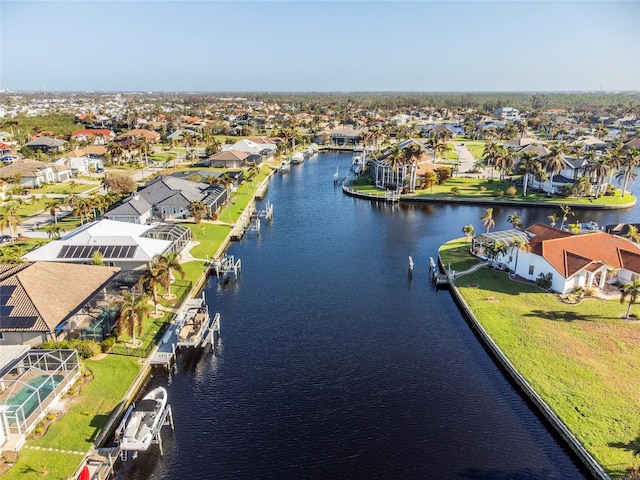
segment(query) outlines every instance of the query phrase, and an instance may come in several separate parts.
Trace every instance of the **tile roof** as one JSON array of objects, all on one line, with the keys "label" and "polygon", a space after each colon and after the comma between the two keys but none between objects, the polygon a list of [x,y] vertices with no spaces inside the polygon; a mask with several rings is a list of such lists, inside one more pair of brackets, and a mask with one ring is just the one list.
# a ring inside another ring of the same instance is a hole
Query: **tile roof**
[{"label": "tile roof", "polygon": [[0,266],[0,292],[5,292],[0,298],[0,307],[2,311],[0,318],[0,331],[53,331],[56,326],[78,310],[119,272],[120,268],[87,265],[47,262],[38,262],[33,264],[4,265]]},{"label": "tile roof", "polygon": [[571,276],[583,269],[594,271],[604,265],[614,268],[622,268],[640,274],[640,246],[626,239],[603,232],[597,232],[581,235],[577,235],[541,224],[536,224],[525,231],[535,235],[530,240],[532,253],[538,254],[547,260],[549,264],[566,278]]},{"label": "tile roof", "polygon": [[38,161],[33,159],[24,158],[17,160],[6,166],[0,168],[0,178],[12,178],[17,176],[24,177],[36,177],[41,175],[44,170],[51,168],[55,168],[55,164],[47,162]]},{"label": "tile roof", "polygon": [[212,155],[209,158],[209,160],[218,161],[243,161],[252,155],[247,152],[231,149],[230,150],[222,151]]}]

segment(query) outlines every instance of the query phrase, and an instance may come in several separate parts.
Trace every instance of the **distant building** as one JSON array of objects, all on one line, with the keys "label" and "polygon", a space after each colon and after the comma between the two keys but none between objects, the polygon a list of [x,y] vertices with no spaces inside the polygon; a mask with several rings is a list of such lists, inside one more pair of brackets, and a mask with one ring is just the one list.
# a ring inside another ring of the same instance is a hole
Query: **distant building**
[{"label": "distant building", "polygon": [[519,121],[521,117],[520,118],[520,113],[518,109],[511,107],[500,107],[494,111],[494,116],[499,119],[506,121]]},{"label": "distant building", "polygon": [[46,136],[41,136],[30,141],[25,144],[26,147],[34,151],[40,150],[44,153],[53,152],[61,152],[64,148],[66,142],[62,140]]}]

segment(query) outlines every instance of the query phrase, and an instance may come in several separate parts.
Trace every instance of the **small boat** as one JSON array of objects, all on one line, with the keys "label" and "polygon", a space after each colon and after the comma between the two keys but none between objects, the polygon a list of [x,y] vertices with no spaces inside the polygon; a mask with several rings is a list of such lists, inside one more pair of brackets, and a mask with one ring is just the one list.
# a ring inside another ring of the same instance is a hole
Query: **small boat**
[{"label": "small boat", "polygon": [[286,173],[290,171],[290,161],[289,159],[285,159],[282,163],[279,169],[280,173]]},{"label": "small boat", "polygon": [[309,147],[315,155],[315,153],[318,153],[319,149],[318,145],[315,143],[311,143]]},{"label": "small boat", "polygon": [[156,434],[162,426],[160,423],[167,403],[167,392],[165,388],[161,387],[157,387],[145,395],[137,404],[127,419],[120,443],[120,449],[128,451],[144,451],[149,447]]},{"label": "small boat", "polygon": [[309,147],[308,147],[304,149],[303,152],[304,157],[308,157],[307,158],[313,155],[314,153],[314,151]]},{"label": "small boat", "polygon": [[337,183],[339,180],[339,168],[337,165],[336,170],[335,174],[334,172],[333,179],[334,183]]},{"label": "small boat", "polygon": [[291,164],[299,164],[304,162],[304,155],[300,152],[294,152],[289,159]]}]

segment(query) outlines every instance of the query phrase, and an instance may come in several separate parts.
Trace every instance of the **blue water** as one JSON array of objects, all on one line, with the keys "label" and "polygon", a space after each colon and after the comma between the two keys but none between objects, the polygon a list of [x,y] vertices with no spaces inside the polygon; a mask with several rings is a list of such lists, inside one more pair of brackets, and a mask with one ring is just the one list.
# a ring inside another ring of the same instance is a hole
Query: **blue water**
[{"label": "blue water", "polygon": [[[152,448],[119,472],[120,479],[324,479],[328,478],[379,479],[566,479],[585,478],[578,466],[494,363],[469,328],[447,291],[434,291],[428,282],[428,262],[443,242],[462,235],[462,226],[472,223],[481,230],[480,217],[487,207],[375,204],[343,195],[331,182],[337,165],[345,173],[352,158],[347,154],[324,154],[292,167],[290,174],[273,177],[267,198],[274,204],[274,222],[231,246],[229,252],[242,260],[241,279],[221,287],[213,280],[204,288],[211,312],[221,312],[222,339],[213,352],[181,356],[177,374],[170,377],[158,370],[151,384],[167,384],[175,421],[175,433],[164,430],[164,457]],[[587,214],[581,221],[618,222],[628,213]],[[526,224],[545,220],[553,210],[520,210]],[[506,219],[514,208],[495,208],[496,229],[509,227]],[[408,277],[408,255],[416,262],[412,281]]]}]

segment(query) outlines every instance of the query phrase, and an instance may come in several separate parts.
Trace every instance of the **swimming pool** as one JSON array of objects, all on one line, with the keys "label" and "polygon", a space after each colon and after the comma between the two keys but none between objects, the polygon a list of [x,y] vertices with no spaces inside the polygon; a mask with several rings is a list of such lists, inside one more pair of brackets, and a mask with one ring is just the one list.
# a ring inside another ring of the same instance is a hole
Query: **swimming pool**
[{"label": "swimming pool", "polygon": [[[21,388],[2,403],[8,406],[6,413],[8,421],[24,420],[30,416],[36,409],[41,402],[48,398],[53,391],[64,379],[63,375],[39,375],[27,380]],[[22,405],[22,411],[19,409]]]}]

